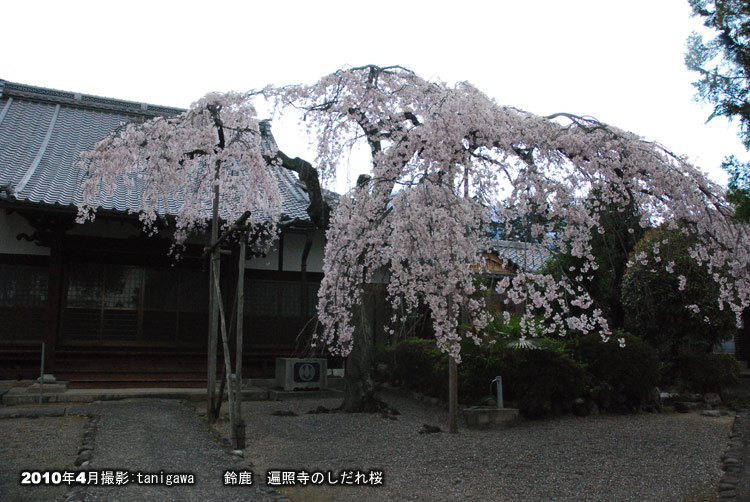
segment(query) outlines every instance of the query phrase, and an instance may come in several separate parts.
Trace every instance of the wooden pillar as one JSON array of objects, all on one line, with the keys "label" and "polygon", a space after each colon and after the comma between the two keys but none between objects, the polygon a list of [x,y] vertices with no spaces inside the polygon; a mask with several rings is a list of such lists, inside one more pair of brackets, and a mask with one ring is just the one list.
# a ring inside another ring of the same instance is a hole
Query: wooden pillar
[{"label": "wooden pillar", "polygon": [[63,305],[63,271],[64,255],[63,244],[66,226],[62,224],[53,224],[51,230],[48,284],[46,320],[43,341],[45,345],[45,358],[44,363],[45,373],[52,374],[55,370],[55,359],[58,336],[60,329]]}]

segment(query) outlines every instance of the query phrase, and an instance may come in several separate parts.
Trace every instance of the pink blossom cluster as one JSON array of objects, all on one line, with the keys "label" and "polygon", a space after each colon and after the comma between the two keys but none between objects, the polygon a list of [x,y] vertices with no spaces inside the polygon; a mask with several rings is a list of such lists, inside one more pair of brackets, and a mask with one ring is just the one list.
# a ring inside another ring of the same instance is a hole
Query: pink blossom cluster
[{"label": "pink blossom cluster", "polygon": [[[319,320],[325,328],[322,337],[334,353],[349,354],[354,338],[355,314],[369,282],[385,281],[394,313],[429,307],[438,346],[459,361],[461,337],[474,338],[489,320],[473,278],[490,244],[487,226],[491,218],[510,229],[511,222],[530,221],[523,237],[556,253],[570,254],[580,260],[561,277],[520,269],[515,277],[500,281],[497,290],[521,315],[524,336],[571,332],[596,333],[606,339],[611,333],[606,320],[584,285],[599,266],[592,253],[592,236],[604,232],[599,220],[603,211],[635,212],[640,228],[666,224],[695,235],[691,256],[720,285],[719,305],[739,313],[750,304],[750,233],[747,225],[737,224],[721,187],[709,181],[696,167],[657,144],[590,118],[564,114],[542,117],[495,102],[467,83],[452,85],[426,81],[405,68],[368,66],[341,69],[312,85],[269,88],[257,94],[210,94],[179,116],[127,126],[82,156],[81,164],[89,170],[78,218],[92,219],[97,206],[109,207],[111,195],[127,186],[138,186],[140,218],[152,230],[158,214],[176,215],[178,244],[208,221],[215,186],[221,194],[221,217],[229,222],[250,208],[254,225],[278,222],[281,204],[272,169],[263,161],[259,128],[251,98],[260,94],[303,111],[304,126],[317,145],[316,163],[323,179],[332,180],[354,146],[363,141],[371,151],[372,175],[341,199],[328,231],[318,309]],[[672,271],[674,263],[661,264],[658,245],[650,255],[633,256],[631,261]]]},{"label": "pink blossom cluster", "polygon": [[205,228],[211,218],[215,187],[219,193],[219,217],[225,222],[232,223],[247,210],[251,211],[250,222],[264,238],[258,239],[262,246],[270,246],[276,234],[276,225],[281,213],[281,200],[274,170],[282,168],[268,166],[262,155],[260,130],[254,106],[248,95],[235,93],[218,94],[212,92],[194,103],[186,111],[172,118],[159,117],[140,123],[129,123],[82,154],[79,164],[86,170],[82,200],[79,204],[78,222],[93,220],[98,208],[122,209],[114,206],[114,195],[119,194],[130,202],[130,210],[135,207],[146,230],[155,234],[157,218],[167,215],[174,216],[176,221],[174,240],[178,246],[183,245],[190,233]]},{"label": "pink blossom cluster", "polygon": [[[397,311],[429,305],[438,345],[459,360],[459,338],[474,335],[472,330],[457,329],[462,314],[477,328],[487,324],[487,315],[472,283],[470,266],[480,262],[481,253],[487,250],[486,225],[491,215],[502,223],[527,219],[535,214],[537,222],[529,227],[526,237],[555,253],[569,253],[582,262],[557,280],[550,275],[521,270],[514,278],[501,281],[497,290],[517,309],[522,308],[525,334],[582,332],[610,336],[610,327],[583,284],[599,266],[592,254],[591,236],[603,231],[598,219],[603,210],[636,211],[641,228],[676,221],[698,237],[693,259],[707,268],[722,289],[719,301],[738,313],[750,303],[750,239],[747,226],[732,221],[733,208],[724,199],[722,189],[691,164],[657,144],[589,118],[566,114],[542,117],[498,104],[465,82],[453,86],[425,81],[402,67],[343,68],[310,86],[288,87],[278,94],[283,102],[304,109],[307,129],[318,139],[318,166],[331,177],[356,141],[366,141],[372,154],[372,178],[342,198],[328,235],[318,315],[325,328],[324,340],[344,355],[350,352],[354,330],[353,309],[360,305],[363,288],[378,274],[387,278],[389,299]],[[543,315],[542,327],[531,320]]]}]

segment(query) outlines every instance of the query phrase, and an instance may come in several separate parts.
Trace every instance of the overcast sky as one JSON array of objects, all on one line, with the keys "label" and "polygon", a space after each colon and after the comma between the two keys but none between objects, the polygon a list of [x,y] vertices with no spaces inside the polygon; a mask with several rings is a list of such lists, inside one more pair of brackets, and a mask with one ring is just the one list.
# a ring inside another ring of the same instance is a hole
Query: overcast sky
[{"label": "overcast sky", "polygon": [[[340,2],[320,0],[295,2],[157,1],[9,2],[2,6],[0,78],[15,82],[122,99],[183,107],[210,91],[247,90],[273,84],[309,83],[345,65],[405,65],[425,78],[450,82],[467,80],[499,102],[543,115],[560,112],[588,115],[659,142],[703,168],[715,180],[725,184],[727,178],[718,167],[728,152],[748,158],[736,136],[736,126],[717,119],[706,125],[711,109],[693,102],[692,74],[684,68],[685,41],[690,32],[701,27],[700,21],[691,17],[687,0],[635,0],[611,2],[599,0],[540,0],[442,3],[408,1]],[[305,155],[288,130],[273,129],[281,148],[291,155]]]}]

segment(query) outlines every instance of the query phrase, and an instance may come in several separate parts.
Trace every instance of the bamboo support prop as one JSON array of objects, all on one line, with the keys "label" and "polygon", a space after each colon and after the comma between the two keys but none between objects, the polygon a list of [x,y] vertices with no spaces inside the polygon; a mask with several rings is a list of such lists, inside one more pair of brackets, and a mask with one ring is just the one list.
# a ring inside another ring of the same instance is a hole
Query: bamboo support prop
[{"label": "bamboo support prop", "polygon": [[235,402],[236,410],[235,435],[237,442],[236,449],[244,449],[245,443],[245,426],[242,416],[242,372],[243,364],[244,292],[244,270],[246,258],[246,247],[247,231],[244,229],[240,231],[239,268],[237,283],[237,288],[235,312],[236,326],[236,350],[235,367],[236,383],[237,381]]},{"label": "bamboo support prop", "polygon": [[[223,375],[219,393],[211,409],[211,414],[214,419],[218,419],[225,381],[228,396],[230,421],[230,438],[233,449],[244,449],[245,441],[245,432],[244,423],[241,419],[243,346],[244,275],[244,269],[246,257],[247,228],[246,223],[251,211],[247,211],[217,239],[211,239],[215,242],[208,248],[204,249],[204,257],[210,254],[211,258],[212,302],[212,309],[217,309],[224,357]],[[219,262],[217,258],[219,253],[219,245],[233,234],[240,231],[237,287],[230,326],[227,328],[219,277]],[[229,332],[235,330],[236,340],[235,371],[232,372],[231,354],[229,347]],[[209,388],[209,399],[213,402],[214,391]],[[217,359],[217,353],[213,352],[214,369]]]},{"label": "bamboo support prop", "polygon": [[220,245],[234,233],[238,231],[244,231],[246,228],[246,222],[251,214],[251,211],[246,211],[228,228],[225,231],[210,247],[204,248],[203,256],[204,258],[215,251],[218,246]]},{"label": "bamboo support prop", "polygon": [[[230,420],[230,438],[233,449],[237,448],[236,428],[235,427],[236,421],[234,401],[234,388],[232,380],[231,363],[231,358],[229,350],[226,324],[226,320],[223,307],[218,276],[214,275],[214,280],[215,294],[218,301],[219,316],[221,325],[221,333],[224,352],[224,363],[227,381],[227,390],[229,402]],[[223,396],[218,396],[219,400]]]},{"label": "bamboo support prop", "polygon": [[[212,209],[210,268],[209,295],[209,303],[210,307],[207,359],[207,418],[209,423],[213,423],[217,418],[216,407],[216,377],[218,326],[218,311],[213,282],[220,272],[220,261],[216,246],[218,239],[219,217],[219,204],[220,196],[218,183],[220,162],[216,161],[215,180]],[[217,399],[221,400],[221,394]]]}]

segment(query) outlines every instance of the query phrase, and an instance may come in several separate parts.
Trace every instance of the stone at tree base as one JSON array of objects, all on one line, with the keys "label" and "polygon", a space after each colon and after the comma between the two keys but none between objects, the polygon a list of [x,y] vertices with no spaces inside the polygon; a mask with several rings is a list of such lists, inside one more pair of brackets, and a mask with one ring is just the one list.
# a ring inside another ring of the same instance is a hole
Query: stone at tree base
[{"label": "stone at tree base", "polygon": [[699,409],[700,405],[696,402],[688,401],[678,401],[674,403],[674,408],[676,412],[683,413],[688,413],[695,410]]},{"label": "stone at tree base", "polygon": [[593,416],[597,416],[600,415],[600,410],[598,406],[595,402],[591,401],[589,404],[589,414]]},{"label": "stone at tree base", "polygon": [[704,416],[710,417],[717,418],[721,417],[721,412],[718,410],[704,410],[700,413]]},{"label": "stone at tree base", "polygon": [[704,397],[700,394],[696,393],[687,393],[679,396],[679,400],[683,401],[684,402],[702,402]]},{"label": "stone at tree base", "polygon": [[576,398],[573,402],[573,414],[576,416],[583,417],[588,415],[590,411],[589,406],[585,399],[581,398]]},{"label": "stone at tree base", "polygon": [[664,409],[662,399],[662,394],[658,387],[654,387],[649,394],[649,397],[647,401],[644,405],[644,409],[651,412],[662,413]]},{"label": "stone at tree base", "polygon": [[720,396],[716,393],[706,393],[703,398],[705,403],[712,408],[713,408],[721,404],[722,401]]},{"label": "stone at tree base", "polygon": [[678,400],[679,396],[678,394],[666,392],[660,392],[660,399],[662,403],[663,406],[672,406],[675,401]]},{"label": "stone at tree base", "polygon": [[390,374],[390,369],[387,364],[383,363],[378,363],[376,366],[376,374],[381,377],[388,377]]}]

